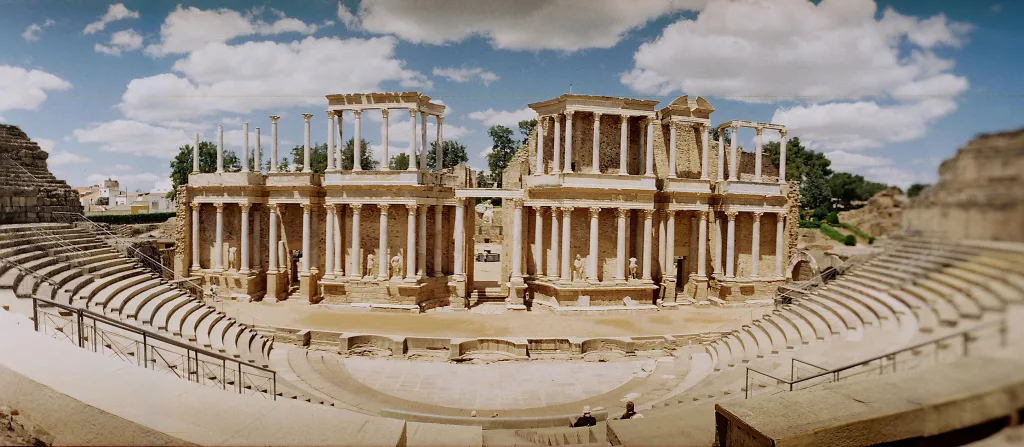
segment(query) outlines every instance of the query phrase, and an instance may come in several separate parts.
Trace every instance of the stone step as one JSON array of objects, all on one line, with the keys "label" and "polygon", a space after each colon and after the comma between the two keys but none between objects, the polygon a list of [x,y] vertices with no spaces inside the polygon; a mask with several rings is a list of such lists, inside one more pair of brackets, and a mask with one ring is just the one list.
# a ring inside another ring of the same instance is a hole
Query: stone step
[{"label": "stone step", "polygon": [[162,280],[154,277],[145,278],[136,284],[126,288],[111,296],[109,300],[103,306],[108,313],[115,313],[120,314],[126,303],[141,294],[148,291],[154,290],[162,284]]},{"label": "stone step", "polygon": [[772,313],[783,321],[788,322],[796,331],[802,344],[808,344],[814,341],[818,338],[815,333],[813,328],[800,316],[787,309],[778,309]]},{"label": "stone step", "polygon": [[174,333],[169,329],[170,323],[170,317],[172,313],[175,313],[182,307],[194,301],[190,298],[185,296],[178,295],[174,298],[167,301],[156,309],[151,321],[151,325],[158,330],[165,330]]},{"label": "stone step", "polygon": [[179,290],[168,290],[151,297],[145,302],[139,302],[138,307],[134,307],[130,304],[122,313],[126,318],[135,320],[139,322],[153,326],[155,328],[157,325],[155,321],[156,315],[159,310],[173,300],[184,296]]},{"label": "stone step", "polygon": [[831,302],[837,306],[841,307],[854,314],[857,318],[865,327],[870,326],[877,328],[881,327],[881,321],[879,317],[871,307],[862,303],[861,301],[837,294],[830,290],[820,288],[815,291],[815,295],[823,301]]},{"label": "stone step", "polygon": [[183,331],[188,320],[188,318],[197,312],[203,310],[206,306],[198,301],[190,299],[187,303],[171,312],[168,316],[166,330],[176,336],[180,337],[184,337]]}]

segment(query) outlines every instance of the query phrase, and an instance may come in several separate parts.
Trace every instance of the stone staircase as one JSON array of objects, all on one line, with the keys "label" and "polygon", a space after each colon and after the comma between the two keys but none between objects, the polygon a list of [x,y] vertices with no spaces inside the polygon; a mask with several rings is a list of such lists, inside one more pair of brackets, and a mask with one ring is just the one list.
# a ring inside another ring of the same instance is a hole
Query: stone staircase
[{"label": "stone staircase", "polygon": [[81,213],[82,209],[77,192],[68,186],[66,182],[56,179],[48,169],[46,163],[48,155],[19,128],[15,126],[0,124],[0,224],[9,223],[50,222],[54,212],[72,212]]}]

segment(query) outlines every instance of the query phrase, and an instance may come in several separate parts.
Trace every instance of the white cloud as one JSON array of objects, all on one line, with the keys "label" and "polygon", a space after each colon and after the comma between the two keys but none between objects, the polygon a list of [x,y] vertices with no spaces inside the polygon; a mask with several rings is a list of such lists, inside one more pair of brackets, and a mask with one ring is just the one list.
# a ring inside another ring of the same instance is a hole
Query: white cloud
[{"label": "white cloud", "polygon": [[48,164],[52,166],[79,164],[89,161],[89,159],[80,155],[64,151],[53,151],[48,158]]},{"label": "white cloud", "polygon": [[40,147],[40,148],[46,152],[52,153],[55,147],[56,143],[53,139],[39,138],[35,138],[34,140]]},{"label": "white cloud", "polygon": [[533,0],[502,1],[454,0],[439,2],[411,2],[400,0],[362,1],[357,18],[339,3],[338,18],[350,28],[359,28],[370,33],[391,34],[409,42],[439,45],[461,41],[472,36],[479,36],[488,40],[494,48],[513,50],[551,50],[574,51],[589,48],[609,48],[620,42],[627,32],[642,27],[650,21],[667,14],[684,9],[698,9],[706,0],[647,0],[635,2],[626,2],[618,0],[565,0],[561,1]]},{"label": "white cloud", "polygon": [[105,45],[97,43],[94,46],[94,51],[104,54],[117,56],[124,52],[135,51],[142,48],[143,38],[141,35],[132,29],[128,29],[113,33],[110,40],[109,45]]},{"label": "white cloud", "polygon": [[864,168],[873,167],[888,166],[892,164],[892,160],[881,157],[872,157],[861,154],[842,151],[831,151],[824,154],[831,162],[830,168],[839,172],[848,172],[860,170]]},{"label": "white cloud", "polygon": [[453,82],[460,83],[464,83],[477,78],[486,86],[495,81],[500,79],[498,75],[479,67],[465,67],[457,68],[453,67],[445,68],[435,67],[433,70],[433,75],[443,77]]},{"label": "white cloud", "polygon": [[929,184],[934,183],[937,179],[936,171],[910,171],[893,166],[882,166],[865,169],[862,175],[869,180],[897,186],[905,190],[912,184],[917,183]]},{"label": "white cloud", "polygon": [[83,30],[83,34],[92,34],[104,30],[109,23],[120,20],[127,19],[138,19],[140,16],[138,12],[129,10],[123,3],[116,3],[108,6],[107,12],[96,21],[88,24]]},{"label": "white cloud", "polygon": [[382,82],[397,81],[402,88],[430,87],[424,74],[404,68],[404,63],[394,57],[396,41],[392,38],[350,39],[308,37],[291,43],[263,42],[248,42],[237,45],[211,43],[175,62],[172,69],[180,74],[167,73],[130,81],[118,107],[127,118],[149,122],[168,120],[190,120],[199,117],[227,113],[247,114],[255,110],[272,109],[277,110],[298,106],[323,106],[325,94],[334,93],[381,90]]},{"label": "white cloud", "polygon": [[949,21],[942,15],[923,20],[902,15],[889,8],[876,20],[877,8],[873,0],[823,0],[815,3],[805,0],[779,0],[768,2],[742,1],[711,1],[695,19],[683,18],[666,27],[656,40],[641,45],[634,55],[634,69],[621,75],[621,81],[640,93],[666,95],[677,92],[710,96],[728,96],[742,101],[761,102],[793,97],[822,99],[904,95],[956,96],[966,88],[967,80],[947,73],[954,62],[937,57],[931,50],[935,47],[956,47],[961,45],[971,25]]},{"label": "white cloud", "polygon": [[537,115],[533,110],[527,107],[519,110],[507,111],[495,110],[489,107],[487,110],[471,112],[467,116],[468,118],[482,122],[486,126],[502,125],[508,127],[516,128],[520,120],[527,120],[536,119]]},{"label": "white cloud", "polygon": [[168,15],[161,26],[160,33],[160,42],[146,47],[146,54],[157,57],[169,54],[182,54],[196,51],[211,43],[226,43],[238,37],[260,35],[273,35],[292,32],[304,34],[312,34],[318,29],[318,25],[305,23],[297,19],[285,17],[280,11],[272,10],[278,18],[270,24],[258,17],[263,14],[263,8],[258,8],[244,13],[226,8],[211,10],[204,10],[194,7],[182,8],[180,5]]},{"label": "white cloud", "polygon": [[192,142],[195,134],[190,134],[183,129],[155,126],[137,121],[123,120],[117,120],[109,122],[94,124],[85,129],[77,129],[72,132],[73,139],[80,143],[90,143],[99,144],[101,151],[153,157],[167,159],[177,154],[178,146]]},{"label": "white cloud", "polygon": [[63,91],[71,88],[71,84],[58,76],[39,70],[27,70],[23,68],[5,65],[0,65],[0,111],[19,109],[26,110],[35,110],[47,97],[47,90]]},{"label": "white cloud", "polygon": [[[396,147],[395,143],[403,143],[397,148],[406,152],[412,129],[408,113],[393,113],[389,115],[388,129],[390,150],[394,151]],[[467,128],[446,122],[443,126],[443,139],[448,140],[453,140],[461,138],[471,133]],[[381,126],[367,126],[364,119],[362,130],[363,138],[379,138],[382,134]],[[434,141],[436,134],[436,124],[432,118],[428,118],[427,129],[428,144]],[[353,120],[348,116],[345,121],[344,136],[346,140],[354,135]],[[420,139],[422,130],[419,120],[417,120],[416,139]]]},{"label": "white cloud", "polygon": [[28,26],[25,31],[21,35],[26,42],[38,41],[41,37],[44,28],[53,26],[55,23],[55,21],[51,19],[47,19],[41,24],[33,23]]},{"label": "white cloud", "polygon": [[128,165],[120,164],[115,164],[111,169],[119,171],[126,171],[132,169],[132,167]]},{"label": "white cloud", "polygon": [[87,180],[88,184],[101,184],[104,180],[109,179],[118,180],[122,190],[133,190],[148,191],[164,187],[168,187],[169,174],[155,174],[151,172],[142,172],[144,173],[124,174],[112,174],[95,173],[87,176]]},{"label": "white cloud", "polygon": [[772,122],[786,125],[791,135],[795,135],[807,142],[810,148],[832,150],[852,150],[881,147],[888,143],[907,141],[922,137],[926,134],[928,124],[954,111],[957,107],[955,101],[948,99],[928,99],[917,102],[880,105],[874,101],[844,102],[791,107],[775,110]]}]

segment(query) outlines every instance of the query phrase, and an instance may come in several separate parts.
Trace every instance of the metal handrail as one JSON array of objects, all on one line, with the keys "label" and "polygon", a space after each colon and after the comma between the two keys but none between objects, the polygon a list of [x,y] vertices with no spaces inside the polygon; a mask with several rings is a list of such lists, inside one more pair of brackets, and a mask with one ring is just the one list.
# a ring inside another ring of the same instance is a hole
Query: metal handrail
[{"label": "metal handrail", "polygon": [[69,243],[63,238],[52,233],[45,229],[37,227],[32,227],[31,231],[38,236],[45,238],[50,241],[58,243],[61,247],[68,248],[80,254],[85,252],[82,249],[75,245]]},{"label": "metal handrail", "polygon": [[51,285],[52,293],[51,299],[58,293],[60,286],[59,284],[47,277],[19,264],[3,258],[0,258],[0,263],[19,270],[29,276],[35,277],[39,280],[48,284]]}]

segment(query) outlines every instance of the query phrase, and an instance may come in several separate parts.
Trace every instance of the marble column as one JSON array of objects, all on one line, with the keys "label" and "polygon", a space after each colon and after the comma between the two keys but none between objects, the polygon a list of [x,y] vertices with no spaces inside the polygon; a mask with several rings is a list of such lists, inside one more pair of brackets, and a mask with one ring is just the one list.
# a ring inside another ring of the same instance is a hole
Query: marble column
[{"label": "marble column", "polygon": [[[269,274],[278,272],[279,263],[278,240],[279,226],[278,222],[279,208],[279,204],[270,204],[268,208],[269,210],[269,237],[268,246],[269,250],[268,257],[268,266],[267,273]],[[268,290],[268,293],[273,292]]]},{"label": "marble column", "polygon": [[645,281],[651,281],[652,277],[651,266],[653,262],[651,246],[652,240],[653,216],[656,210],[650,209],[643,210],[644,215],[642,269],[642,279]]},{"label": "marble column", "polygon": [[534,241],[532,253],[534,262],[534,266],[533,277],[538,278],[543,275],[543,207],[535,206],[534,209],[535,213],[534,226]]},{"label": "marble column", "polygon": [[559,278],[559,273],[560,255],[559,251],[560,245],[560,221],[559,217],[560,209],[552,205],[551,210],[551,228],[550,251],[546,273],[548,278],[553,281]]},{"label": "marble column", "polygon": [[[416,252],[417,212],[418,206],[414,204],[407,205],[407,234],[406,257],[406,273],[405,277],[407,281],[416,282],[415,274],[416,266]],[[414,162],[415,158],[409,161]]]},{"label": "marble column", "polygon": [[[335,216],[332,205],[325,205],[326,216],[325,217],[325,262],[324,277],[333,277],[334,273],[334,262],[335,258],[334,253],[335,245],[334,222]],[[333,118],[329,121],[333,122]],[[329,151],[328,154],[333,153]],[[329,156],[328,159],[333,158]]]},{"label": "marble column", "polygon": [[192,173],[200,173],[199,155],[199,151],[200,139],[199,133],[196,133],[195,136],[193,150],[193,166]]},{"label": "marble column", "polygon": [[[304,132],[303,161],[302,173],[308,173],[311,171],[311,157],[310,148],[311,130],[310,126],[312,114],[306,113],[302,114],[304,121]],[[303,256],[305,259],[306,255],[304,252]]]},{"label": "marble column", "polygon": [[780,212],[776,214],[776,237],[775,258],[776,276],[783,279],[785,276],[783,269],[784,249],[784,228],[785,212]]},{"label": "marble column", "polygon": [[709,162],[709,144],[708,140],[710,139],[708,124],[700,124],[698,127],[701,137],[701,180],[709,180],[708,168]]},{"label": "marble column", "polygon": [[353,212],[352,219],[352,234],[351,247],[350,266],[348,276],[357,279],[363,277],[361,246],[360,223],[362,204],[357,203],[349,205]]},{"label": "marble column", "polygon": [[362,171],[361,160],[362,156],[361,133],[361,116],[362,110],[357,109],[353,111],[354,118],[353,163],[352,171]]},{"label": "marble column", "polygon": [[600,166],[600,125],[601,113],[594,113],[593,136],[592,159],[592,167],[591,172],[597,174],[601,173]]},{"label": "marble column", "polygon": [[760,220],[763,214],[762,212],[753,213],[752,237],[751,258],[751,277],[754,278],[758,277],[759,268],[760,248]]},{"label": "marble column", "polygon": [[654,150],[653,146],[654,140],[654,119],[649,117],[648,121],[646,134],[645,167],[645,176],[651,177],[654,176]]},{"label": "marble column", "polygon": [[566,118],[565,135],[565,151],[564,149],[565,156],[563,170],[566,173],[573,172],[573,137],[572,120],[574,112],[572,111],[566,111],[565,114]]},{"label": "marble column", "polygon": [[455,208],[454,251],[454,275],[461,277],[465,274],[464,264],[465,236],[464,225],[465,227],[465,208],[466,198],[456,198],[457,204]]},{"label": "marble column", "polygon": [[270,167],[270,172],[274,173],[279,172],[278,160],[278,122],[281,117],[272,115],[270,117],[272,124],[271,130],[272,132],[272,141]]},{"label": "marble column", "polygon": [[553,131],[553,166],[552,173],[555,174],[561,172],[561,140],[562,136],[561,125],[561,117],[559,113],[552,116],[554,124]]},{"label": "marble column", "polygon": [[429,206],[427,205],[422,205],[417,216],[418,231],[417,240],[417,277],[422,278],[426,277],[426,223]]},{"label": "marble column", "polygon": [[215,241],[213,252],[213,269],[218,272],[223,271],[223,215],[224,203],[215,203],[214,206],[216,210]]},{"label": "marble column", "polygon": [[197,203],[192,203],[191,206],[192,211],[191,222],[191,245],[192,253],[191,270],[194,271],[201,269],[200,258],[200,243],[199,239],[200,231],[199,213],[201,204]]},{"label": "marble column", "polygon": [[335,214],[334,221],[334,226],[331,230],[335,233],[334,242],[335,242],[334,255],[334,277],[339,278],[344,277],[343,253],[344,251],[342,239],[343,241],[342,224],[345,217],[343,205],[336,204],[331,208],[331,212]]},{"label": "marble column", "polygon": [[443,276],[442,251],[442,239],[444,239],[443,230],[443,205],[433,205],[434,215],[434,228],[433,243],[434,241],[432,252],[433,256],[432,263],[432,277],[438,277]]},{"label": "marble column", "polygon": [[411,131],[408,152],[408,171],[416,171],[417,169],[416,157],[417,143],[417,112],[414,108],[409,110],[411,125]]},{"label": "marble column", "polygon": [[538,131],[536,157],[536,165],[534,171],[534,175],[540,175],[544,173],[544,144],[545,124],[546,120],[543,116],[538,119]]},{"label": "marble column", "polygon": [[441,172],[445,168],[444,163],[443,138],[442,127],[443,129],[443,116],[435,116],[437,129],[436,130],[436,156],[435,163],[437,172]]},{"label": "marble column", "polygon": [[[723,237],[722,236],[721,218],[720,214],[713,214],[714,220],[714,245],[713,273],[716,275],[723,273],[722,252]],[[711,213],[715,213],[712,210]]]},{"label": "marble column", "polygon": [[427,140],[427,121],[429,115],[425,112],[420,112],[421,141],[420,144],[420,158],[419,162],[421,171],[427,171],[427,154],[429,150],[429,146]]},{"label": "marble column", "polygon": [[629,209],[619,208],[617,211],[617,219],[616,272],[613,279],[617,282],[624,282],[626,278],[625,276],[626,266],[626,221],[629,214]]},{"label": "marble column", "polygon": [[561,253],[561,281],[566,282],[571,281],[572,277],[571,261],[570,257],[571,253],[571,218],[573,207],[562,207],[562,212]]},{"label": "marble column", "polygon": [[343,150],[346,145],[344,138],[343,125],[344,110],[336,110],[335,115],[337,123],[336,124],[338,136],[338,142],[335,153],[333,155],[335,158],[335,166],[340,170],[343,165]]},{"label": "marble column", "polygon": [[725,180],[725,160],[724,156],[725,150],[725,142],[724,138],[725,132],[724,128],[720,127],[718,129],[719,139],[718,137],[717,165],[717,175],[716,180],[721,181]]},{"label": "marble column", "polygon": [[304,203],[301,206],[303,210],[302,229],[302,252],[300,273],[305,274],[309,274],[310,272],[312,253],[312,229],[311,227],[312,223],[311,218],[312,204]]},{"label": "marble column", "polygon": [[759,126],[755,128],[756,132],[755,143],[755,181],[760,183],[762,175],[762,160],[763,142],[762,137],[763,127]]},{"label": "marble column", "polygon": [[250,268],[256,272],[260,271],[262,264],[261,245],[261,214],[259,210],[261,208],[255,208],[252,213],[253,218],[252,231],[252,237],[253,245],[251,249],[253,262]]},{"label": "marble column", "polygon": [[[388,240],[388,220],[389,204],[379,204],[379,233],[378,262],[379,268],[377,277],[379,281],[389,279],[388,270],[389,263]],[[372,268],[374,266],[368,266]]]},{"label": "marble column", "polygon": [[261,141],[260,128],[256,126],[255,131],[255,136],[254,161],[254,167],[256,173],[262,173],[262,164]]},{"label": "marble column", "polygon": [[668,151],[669,151],[669,172],[667,176],[669,178],[676,178],[677,174],[677,127],[675,121],[669,120],[670,134],[670,139]]},{"label": "marble column", "polygon": [[779,176],[779,180],[780,184],[786,184],[786,161],[788,140],[787,133],[784,129],[780,133],[781,142],[780,140],[780,153]]},{"label": "marble column", "polygon": [[243,149],[242,168],[242,172],[252,172],[252,169],[250,169],[249,156],[249,123],[245,122],[243,125]]},{"label": "marble column", "polygon": [[[333,156],[335,152],[335,146],[334,111],[327,111],[327,165],[326,169],[330,171],[335,169],[335,157]],[[327,270],[330,274],[330,269]]]},{"label": "marble column", "polygon": [[251,205],[247,204],[240,204],[241,217],[240,228],[240,273],[244,275],[249,273],[249,254],[250,256],[249,249],[251,235],[249,229],[249,216]]},{"label": "marble column", "polygon": [[522,270],[522,262],[523,228],[522,222],[523,218],[523,203],[521,199],[514,199],[513,204],[514,208],[513,213],[513,232],[512,255],[511,263],[513,280],[521,279],[523,275]]},{"label": "marble column", "polygon": [[730,156],[729,167],[729,181],[736,181],[738,177],[737,143],[738,137],[737,126],[731,126]]},{"label": "marble column", "polygon": [[676,279],[675,258],[675,228],[676,224],[675,220],[676,216],[676,211],[672,210],[668,210],[667,213],[665,245],[666,249],[665,260],[665,264],[663,276],[667,276],[672,279]]},{"label": "marble column", "polygon": [[698,278],[704,279],[707,277],[706,270],[707,235],[708,215],[707,211],[698,211],[700,223],[698,231],[697,274]]},{"label": "marble column", "polygon": [[217,159],[217,173],[224,173],[224,150],[223,125],[218,125],[218,136]]},{"label": "marble column", "polygon": [[589,236],[589,251],[587,261],[587,278],[589,282],[594,283],[598,282],[598,275],[599,239],[598,230],[601,207],[591,207],[589,210],[590,221]]},{"label": "marble column", "polygon": [[381,129],[382,137],[382,153],[380,163],[381,170],[390,170],[389,161],[389,109],[384,108],[381,109],[382,119],[382,125]]},{"label": "marble column", "polygon": [[623,115],[620,118],[620,143],[619,166],[619,175],[628,175],[628,150],[629,116]]},{"label": "marble column", "polygon": [[735,221],[738,213],[734,211],[726,212],[728,218],[727,231],[726,254],[725,264],[726,278],[735,278]]},{"label": "marble column", "polygon": [[667,214],[665,210],[657,210],[658,221],[657,225],[658,237],[658,261],[657,259],[658,272],[664,275],[667,269],[665,268],[666,262],[666,233],[667,227],[666,222],[667,218]]}]

